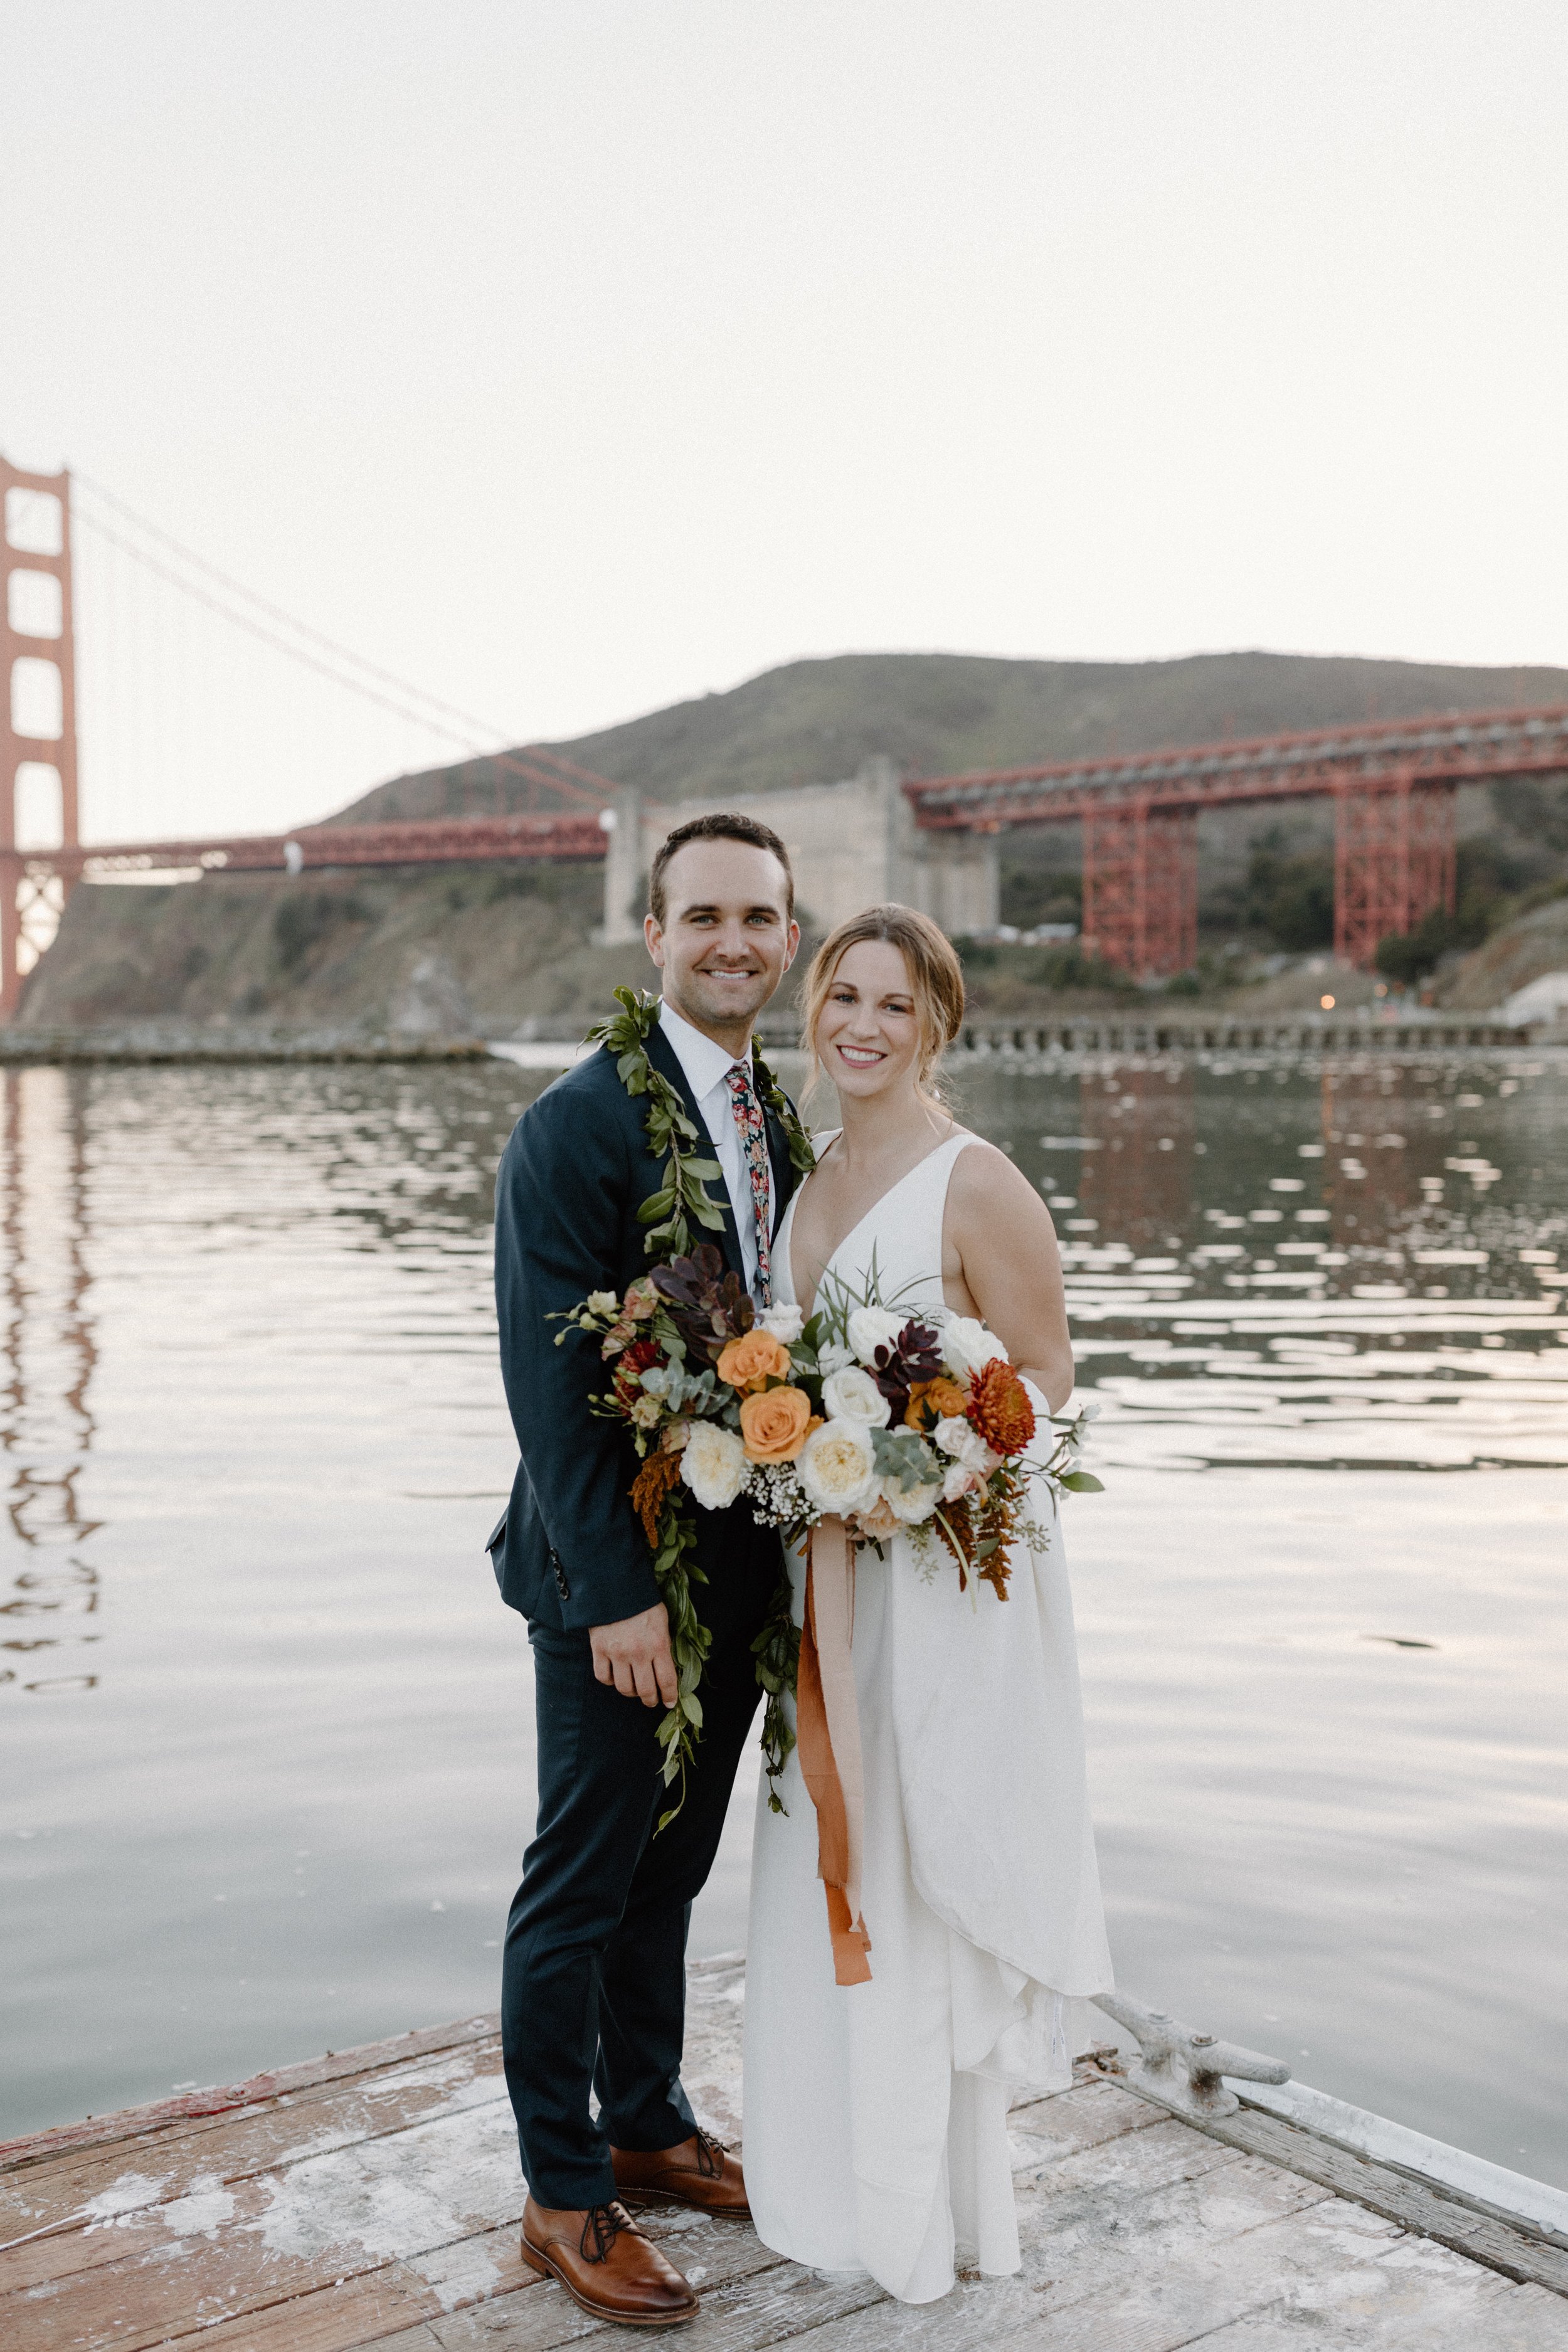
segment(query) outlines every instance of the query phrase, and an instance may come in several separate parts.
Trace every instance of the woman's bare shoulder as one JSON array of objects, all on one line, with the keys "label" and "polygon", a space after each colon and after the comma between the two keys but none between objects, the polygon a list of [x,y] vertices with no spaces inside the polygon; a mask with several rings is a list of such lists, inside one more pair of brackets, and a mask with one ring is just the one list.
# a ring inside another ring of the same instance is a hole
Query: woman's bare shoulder
[{"label": "woman's bare shoulder", "polygon": [[1049,1223],[1048,1213],[1034,1186],[1005,1151],[984,1139],[970,1134],[952,1168],[949,1196],[952,1208],[961,1217],[972,1213],[1026,1214],[1034,1213]]}]

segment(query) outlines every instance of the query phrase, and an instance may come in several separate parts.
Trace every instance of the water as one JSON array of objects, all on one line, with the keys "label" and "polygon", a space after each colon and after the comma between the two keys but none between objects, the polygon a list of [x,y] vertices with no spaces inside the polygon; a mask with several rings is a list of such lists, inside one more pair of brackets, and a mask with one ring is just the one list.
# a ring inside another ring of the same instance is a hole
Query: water
[{"label": "water", "polygon": [[[511,1120],[544,1076],[498,1064],[429,1069],[26,1070],[0,1078],[0,1338],[8,1517],[0,1521],[1,2133],[25,2129],[494,2006],[501,1925],[531,1811],[531,1693],[522,1625],[500,1608],[480,1548],[513,1466],[493,1358],[488,1268],[490,1174]],[[1547,1055],[1336,1070],[1272,1060],[1124,1059],[1031,1071],[970,1066],[963,1105],[1055,1202],[1106,1495],[1069,1507],[1097,1820],[1119,1977],[1130,1990],[1288,2059],[1302,2078],[1518,2168],[1568,2186],[1561,1954],[1568,1936],[1562,1588],[1568,1559],[1568,1065]],[[699,1950],[742,1942],[752,1792],[742,1787],[693,1935]]]}]

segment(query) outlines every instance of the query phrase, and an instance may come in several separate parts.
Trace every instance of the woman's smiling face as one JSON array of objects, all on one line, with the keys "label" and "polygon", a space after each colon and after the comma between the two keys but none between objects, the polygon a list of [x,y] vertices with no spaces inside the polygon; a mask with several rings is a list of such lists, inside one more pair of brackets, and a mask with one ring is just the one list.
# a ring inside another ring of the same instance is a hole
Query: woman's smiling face
[{"label": "woman's smiling face", "polygon": [[899,948],[881,940],[858,940],[848,947],[837,963],[813,1039],[820,1065],[841,1094],[864,1099],[881,1095],[910,1080],[918,1068],[921,1041],[916,1003],[904,954]]}]

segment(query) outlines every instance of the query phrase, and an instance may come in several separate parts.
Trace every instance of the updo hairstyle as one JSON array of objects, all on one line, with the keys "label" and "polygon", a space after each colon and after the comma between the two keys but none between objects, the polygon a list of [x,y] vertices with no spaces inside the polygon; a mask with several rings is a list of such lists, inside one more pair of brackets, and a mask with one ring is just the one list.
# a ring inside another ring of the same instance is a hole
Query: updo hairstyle
[{"label": "updo hairstyle", "polygon": [[803,1044],[811,1062],[806,1094],[816,1085],[821,1076],[814,1037],[840,961],[849,948],[863,941],[884,942],[900,950],[908,967],[920,1039],[917,1082],[922,1094],[934,1095],[936,1075],[944,1051],[960,1034],[965,1009],[964,983],[959,958],[942,929],[924,913],[895,902],[869,908],[837,926],[813,956],[805,988]]}]

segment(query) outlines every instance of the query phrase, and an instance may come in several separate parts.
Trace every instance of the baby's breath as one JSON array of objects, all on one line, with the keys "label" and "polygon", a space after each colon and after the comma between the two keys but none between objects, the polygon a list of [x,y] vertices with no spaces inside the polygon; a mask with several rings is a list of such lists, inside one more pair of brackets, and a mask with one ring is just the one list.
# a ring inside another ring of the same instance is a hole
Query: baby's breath
[{"label": "baby's breath", "polygon": [[752,1504],[754,1521],[761,1526],[779,1528],[790,1527],[809,1515],[809,1507],[793,1464],[754,1465],[742,1491]]}]

